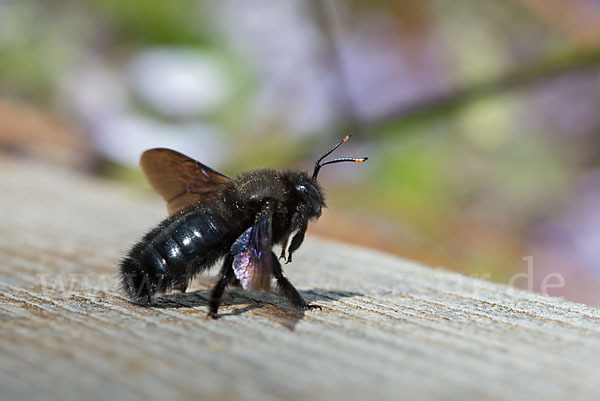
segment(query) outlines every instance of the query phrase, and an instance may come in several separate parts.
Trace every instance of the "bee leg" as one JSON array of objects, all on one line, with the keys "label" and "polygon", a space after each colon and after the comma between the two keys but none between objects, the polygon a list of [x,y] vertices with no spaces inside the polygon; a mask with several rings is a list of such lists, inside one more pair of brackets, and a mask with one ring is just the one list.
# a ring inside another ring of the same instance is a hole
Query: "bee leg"
[{"label": "bee leg", "polygon": [[281,265],[274,253],[272,253],[273,264],[272,267],[273,273],[277,281],[278,286],[285,297],[297,308],[302,310],[309,309],[322,309],[319,305],[311,304],[306,302],[295,288],[290,282],[283,274],[282,270]]},{"label": "bee leg", "polygon": [[[282,250],[287,251],[287,260],[285,262],[286,264],[292,262],[292,255],[301,245],[304,239],[305,233],[307,229],[308,217],[306,208],[300,206],[293,215],[291,220],[290,237],[288,237],[286,241],[287,250],[285,246]],[[283,251],[281,257],[285,260],[285,254]]]},{"label": "bee leg", "polygon": [[282,246],[281,252],[279,258],[279,259],[284,260],[286,260],[286,251],[287,251],[290,240],[290,236],[293,234],[291,233],[287,236],[286,236],[285,240]]},{"label": "bee leg", "polygon": [[224,262],[220,272],[219,277],[215,285],[212,290],[211,295],[209,302],[209,310],[207,316],[207,318],[217,319],[217,314],[223,293],[226,287],[233,282],[235,278],[236,278],[232,267],[233,257],[231,254],[228,254]]},{"label": "bee leg", "polygon": [[287,252],[288,254],[286,264],[292,262],[292,254],[300,247],[303,242],[304,239],[307,226],[305,223],[294,236],[291,241],[290,245]]},{"label": "bee leg", "polygon": [[173,289],[182,292],[180,293],[185,293],[189,284],[186,282],[183,283],[182,283],[173,287]]}]

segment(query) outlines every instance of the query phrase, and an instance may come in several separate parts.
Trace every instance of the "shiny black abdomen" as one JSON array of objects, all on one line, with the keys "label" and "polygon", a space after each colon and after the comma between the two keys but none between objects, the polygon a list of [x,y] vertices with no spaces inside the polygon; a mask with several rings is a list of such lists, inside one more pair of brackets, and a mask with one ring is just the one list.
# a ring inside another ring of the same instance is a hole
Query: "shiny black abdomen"
[{"label": "shiny black abdomen", "polygon": [[170,274],[177,274],[175,270],[184,269],[188,263],[193,261],[202,263],[198,260],[206,257],[215,246],[219,244],[223,236],[224,226],[214,214],[200,210],[186,214],[176,219],[149,241],[141,251],[139,256],[141,264],[152,268],[155,273]]},{"label": "shiny black abdomen", "polygon": [[228,251],[232,241],[229,228],[224,219],[213,211],[203,208],[197,208],[184,213],[169,217],[134,246],[129,254],[121,263],[121,270],[123,277],[123,288],[135,301],[149,302],[155,293],[162,292],[175,287],[185,287],[196,274],[209,267]]}]

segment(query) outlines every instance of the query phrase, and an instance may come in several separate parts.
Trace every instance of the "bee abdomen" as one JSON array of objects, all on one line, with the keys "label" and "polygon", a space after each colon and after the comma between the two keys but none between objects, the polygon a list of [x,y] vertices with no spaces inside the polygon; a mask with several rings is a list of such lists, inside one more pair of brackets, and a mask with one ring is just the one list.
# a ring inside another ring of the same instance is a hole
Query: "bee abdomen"
[{"label": "bee abdomen", "polygon": [[195,255],[202,253],[211,248],[221,241],[225,232],[224,226],[222,220],[212,213],[206,212],[204,213],[198,213],[189,215],[178,224],[173,224],[170,235],[184,255]]},{"label": "bee abdomen", "polygon": [[213,264],[228,248],[223,246],[227,231],[224,220],[211,211],[201,209],[192,211],[178,217],[168,219],[151,232],[139,243],[134,247],[128,256],[122,261],[121,268],[123,289],[135,301],[142,303],[149,303],[156,292],[163,292],[174,287],[185,287],[196,274]]}]

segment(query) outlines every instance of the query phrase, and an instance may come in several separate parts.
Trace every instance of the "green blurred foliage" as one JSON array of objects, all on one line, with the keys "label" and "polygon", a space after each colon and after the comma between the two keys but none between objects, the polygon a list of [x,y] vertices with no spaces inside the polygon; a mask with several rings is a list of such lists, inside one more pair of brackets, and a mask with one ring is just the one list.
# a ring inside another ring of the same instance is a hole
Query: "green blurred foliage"
[{"label": "green blurred foliage", "polygon": [[0,26],[0,85],[3,92],[23,97],[33,102],[44,105],[50,105],[57,88],[57,82],[63,70],[72,59],[77,51],[71,44],[61,19],[56,20],[52,19],[48,20],[44,18],[45,9],[41,7],[23,5],[19,6],[10,3],[2,8],[2,22]]},{"label": "green blurred foliage", "polygon": [[210,31],[205,29],[207,20],[203,19],[204,11],[202,7],[204,3],[193,0],[177,0],[173,1],[153,0],[86,0],[93,11],[98,13],[105,21],[109,25],[108,30],[115,38],[127,38],[126,42],[130,45],[161,44],[174,44],[178,45],[208,43],[205,39]]}]

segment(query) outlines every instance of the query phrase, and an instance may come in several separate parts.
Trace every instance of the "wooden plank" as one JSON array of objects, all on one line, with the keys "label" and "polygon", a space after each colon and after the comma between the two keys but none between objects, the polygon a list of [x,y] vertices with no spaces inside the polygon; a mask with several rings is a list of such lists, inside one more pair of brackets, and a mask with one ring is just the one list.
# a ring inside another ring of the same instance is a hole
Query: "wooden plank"
[{"label": "wooden plank", "polygon": [[470,278],[441,269],[433,269],[376,252],[309,238],[285,271],[307,299],[322,305],[323,311],[297,313],[275,294],[257,295],[234,289],[225,297],[224,317],[216,321],[204,319],[211,276],[202,276],[188,294],[166,295],[152,309],[133,306],[115,289],[114,266],[130,244],[165,214],[161,201],[150,201],[129,189],[50,167],[3,160],[0,164],[0,339],[0,400],[132,400],[165,399],[330,400],[339,399],[502,400],[507,399],[600,400],[597,383],[600,373],[600,314],[597,309]]}]

